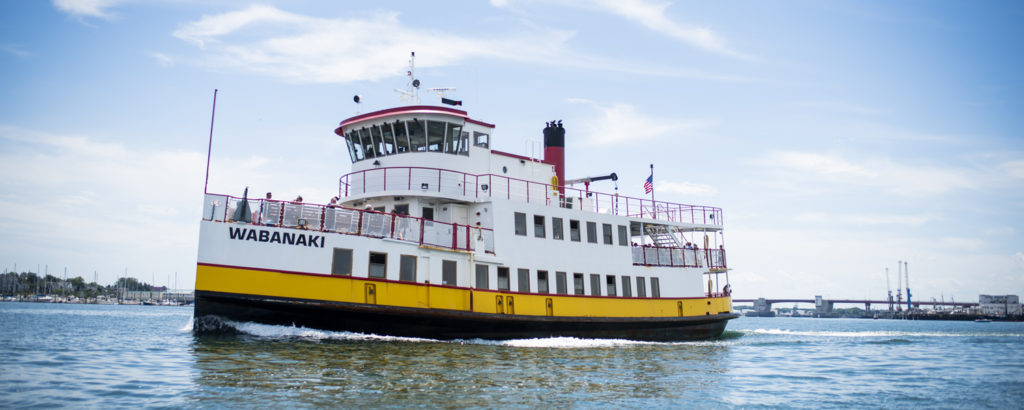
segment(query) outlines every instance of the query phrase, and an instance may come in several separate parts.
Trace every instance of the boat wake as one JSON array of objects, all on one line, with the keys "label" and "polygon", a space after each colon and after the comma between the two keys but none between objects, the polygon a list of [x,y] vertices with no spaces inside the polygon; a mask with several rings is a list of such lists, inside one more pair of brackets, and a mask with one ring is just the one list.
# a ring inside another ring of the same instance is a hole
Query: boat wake
[{"label": "boat wake", "polygon": [[[620,339],[588,339],[569,337],[560,337],[502,340],[469,339],[443,340],[423,338],[392,336],[341,331],[332,331],[296,326],[271,325],[252,322],[238,322],[218,319],[214,325],[219,334],[237,334],[269,339],[295,339],[315,341],[361,341],[458,344],[488,346],[503,346],[521,348],[550,348],[573,349],[616,348],[651,345],[699,344],[715,342],[655,342]],[[182,330],[192,330],[191,320]],[[203,327],[210,331],[211,323],[205,323]]]}]

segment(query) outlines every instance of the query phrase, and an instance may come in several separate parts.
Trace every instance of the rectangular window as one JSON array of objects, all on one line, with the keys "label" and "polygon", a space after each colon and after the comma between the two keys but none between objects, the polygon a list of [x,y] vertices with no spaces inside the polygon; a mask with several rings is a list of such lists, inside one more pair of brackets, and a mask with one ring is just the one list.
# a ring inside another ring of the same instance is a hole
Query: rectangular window
[{"label": "rectangular window", "polygon": [[474,145],[479,147],[486,148],[488,147],[488,141],[489,135],[484,133],[474,132]]},{"label": "rectangular window", "polygon": [[632,297],[630,277],[623,275],[621,277],[622,297]]},{"label": "rectangular window", "polygon": [[617,296],[616,287],[616,279],[615,275],[606,275],[606,284],[607,296]]},{"label": "rectangular window", "polygon": [[612,224],[602,224],[602,232],[604,244],[609,245],[613,245],[613,239]]},{"label": "rectangular window", "polygon": [[352,249],[334,248],[332,262],[332,275],[349,276],[352,274]]},{"label": "rectangular window", "polygon": [[659,278],[655,277],[652,277],[650,281],[651,283],[651,293],[652,297],[657,298],[661,297],[660,293]]},{"label": "rectangular window", "polygon": [[386,278],[386,269],[387,253],[382,253],[370,252],[369,257],[369,270],[368,275],[372,278]]},{"label": "rectangular window", "polygon": [[556,272],[556,293],[561,294],[567,294],[567,281],[566,272]]},{"label": "rectangular window", "polygon": [[537,293],[549,293],[548,280],[548,272],[539,270],[537,272],[537,282],[538,288]]},{"label": "rectangular window", "polygon": [[442,285],[456,286],[457,280],[457,266],[456,261],[446,260],[442,260]]},{"label": "rectangular window", "polygon": [[523,213],[515,212],[514,215],[515,228],[514,229],[516,235],[525,236],[527,231],[526,230],[526,215]]},{"label": "rectangular window", "polygon": [[601,296],[601,290],[600,275],[596,274],[591,274],[590,276],[591,296]]},{"label": "rectangular window", "polygon": [[570,220],[570,238],[572,241],[581,242],[580,231],[580,225],[579,221],[574,220]]},{"label": "rectangular window", "polygon": [[584,286],[584,275],[581,273],[574,273],[574,294],[579,295],[585,295]]},{"label": "rectangular window", "polygon": [[642,298],[647,297],[646,288],[645,278],[637,276],[636,279],[637,292],[637,296]]},{"label": "rectangular window", "polygon": [[433,221],[434,217],[434,209],[431,207],[424,207],[423,206],[421,215],[422,219],[429,221]]},{"label": "rectangular window", "polygon": [[530,292],[530,280],[529,273],[530,273],[529,269],[518,269],[518,292]]},{"label": "rectangular window", "polygon": [[488,279],[489,273],[488,265],[482,264],[476,264],[476,280],[475,287],[479,289],[489,289]]},{"label": "rectangular window", "polygon": [[618,225],[618,244],[621,246],[629,246],[629,237],[627,227],[623,225]]},{"label": "rectangular window", "polygon": [[412,255],[400,255],[400,276],[399,280],[401,281],[416,282],[416,269],[417,257]]},{"label": "rectangular window", "polygon": [[553,239],[559,240],[563,240],[563,222],[562,218],[552,217],[552,231]]},{"label": "rectangular window", "polygon": [[589,243],[598,243],[597,231],[597,227],[595,222],[586,222],[587,232],[587,239]]},{"label": "rectangular window", "polygon": [[545,225],[545,220],[544,216],[534,215],[534,236],[540,238],[546,238]]},{"label": "rectangular window", "polygon": [[510,271],[508,267],[497,267],[497,289],[506,291],[510,290]]}]

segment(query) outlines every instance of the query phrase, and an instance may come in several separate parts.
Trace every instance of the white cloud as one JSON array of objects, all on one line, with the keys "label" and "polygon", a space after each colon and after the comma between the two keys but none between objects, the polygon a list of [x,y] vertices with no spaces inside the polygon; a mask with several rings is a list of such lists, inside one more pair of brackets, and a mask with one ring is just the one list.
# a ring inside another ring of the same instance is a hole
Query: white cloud
[{"label": "white cloud", "polygon": [[106,10],[119,3],[122,3],[126,0],[53,0],[53,5],[59,10],[77,17],[92,17],[108,19],[114,17]]},{"label": "white cloud", "polygon": [[719,54],[735,57],[744,58],[748,57],[727,47],[724,40],[708,28],[682,25],[671,20],[666,13],[666,9],[672,3],[643,0],[597,0],[595,5],[607,11],[643,25],[650,29],[680,40],[702,49]]},{"label": "white cloud", "polygon": [[598,113],[595,118],[579,121],[579,123],[586,124],[583,131],[584,137],[580,141],[585,141],[589,144],[597,144],[634,143],[666,137],[690,135],[699,130],[705,129],[713,125],[711,121],[701,120],[683,120],[672,118],[659,118],[642,113],[630,104],[616,103],[609,106],[604,106],[586,99],[576,98],[568,98],[567,102],[579,104],[586,104],[594,108]]},{"label": "white cloud", "polygon": [[709,185],[690,182],[683,182],[661,181],[656,183],[656,191],[662,193],[673,193],[694,196],[707,196],[716,194],[717,190],[713,187]]},{"label": "white cloud", "polygon": [[0,44],[0,51],[8,53],[18,57],[26,57],[31,56],[31,53],[25,51],[21,45],[13,44]]},{"label": "white cloud", "polygon": [[486,57],[522,61],[547,62],[561,51],[565,42],[572,36],[572,32],[535,30],[512,38],[463,37],[438,31],[417,29],[400,21],[397,13],[382,13],[360,19],[333,19],[305,16],[284,11],[271,6],[253,5],[243,10],[204,16],[199,20],[183,24],[173,35],[198,46],[206,52],[206,65],[258,72],[298,82],[317,83],[380,79],[405,72],[406,62],[394,56],[405,56],[411,51],[417,51],[417,67],[434,67],[456,64],[475,57]]},{"label": "white cloud", "polygon": [[1012,179],[1024,179],[1024,160],[1014,160],[1012,161],[1008,161],[1000,164],[1000,168]]},{"label": "white cloud", "polygon": [[791,173],[789,180],[812,180],[816,178],[832,183],[880,188],[891,194],[909,197],[916,197],[946,193],[960,189],[980,189],[978,178],[973,171],[958,168],[927,165],[915,166],[894,162],[886,158],[872,158],[857,160],[849,160],[838,155],[791,151],[776,151],[768,154],[760,161],[760,165]]},{"label": "white cloud", "polygon": [[[746,59],[751,58],[726,46],[726,41],[709,28],[681,24],[674,21],[668,16],[666,10],[672,3],[667,2],[644,0],[563,0],[555,2],[566,6],[589,10],[596,10],[615,15],[643,26],[649,29],[684,42],[701,49],[717,54]],[[491,0],[490,4],[496,7],[503,8],[510,6],[510,0]],[[547,4],[551,2],[541,2]]]},{"label": "white cloud", "polygon": [[158,64],[165,67],[172,66],[174,63],[173,59],[162,53],[156,52],[147,53],[156,60]]}]

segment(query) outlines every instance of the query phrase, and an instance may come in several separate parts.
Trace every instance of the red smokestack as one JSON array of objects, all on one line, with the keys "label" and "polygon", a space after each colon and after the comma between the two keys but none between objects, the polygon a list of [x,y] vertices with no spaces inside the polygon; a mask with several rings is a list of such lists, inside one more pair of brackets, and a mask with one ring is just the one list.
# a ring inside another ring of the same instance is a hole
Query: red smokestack
[{"label": "red smokestack", "polygon": [[558,179],[558,187],[559,194],[564,196],[565,171],[564,162],[564,148],[565,130],[562,126],[561,121],[546,123],[546,126],[543,131],[544,137],[544,159],[542,162],[555,166],[555,173]]}]

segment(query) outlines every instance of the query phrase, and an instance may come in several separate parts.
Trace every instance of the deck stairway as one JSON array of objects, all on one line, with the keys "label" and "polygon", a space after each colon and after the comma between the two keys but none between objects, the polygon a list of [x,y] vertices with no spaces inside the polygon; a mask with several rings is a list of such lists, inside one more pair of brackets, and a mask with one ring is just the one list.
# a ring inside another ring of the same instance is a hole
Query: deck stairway
[{"label": "deck stairway", "polygon": [[661,247],[672,247],[683,248],[683,245],[676,234],[676,228],[664,225],[644,224],[644,233],[650,237],[656,246]]}]

